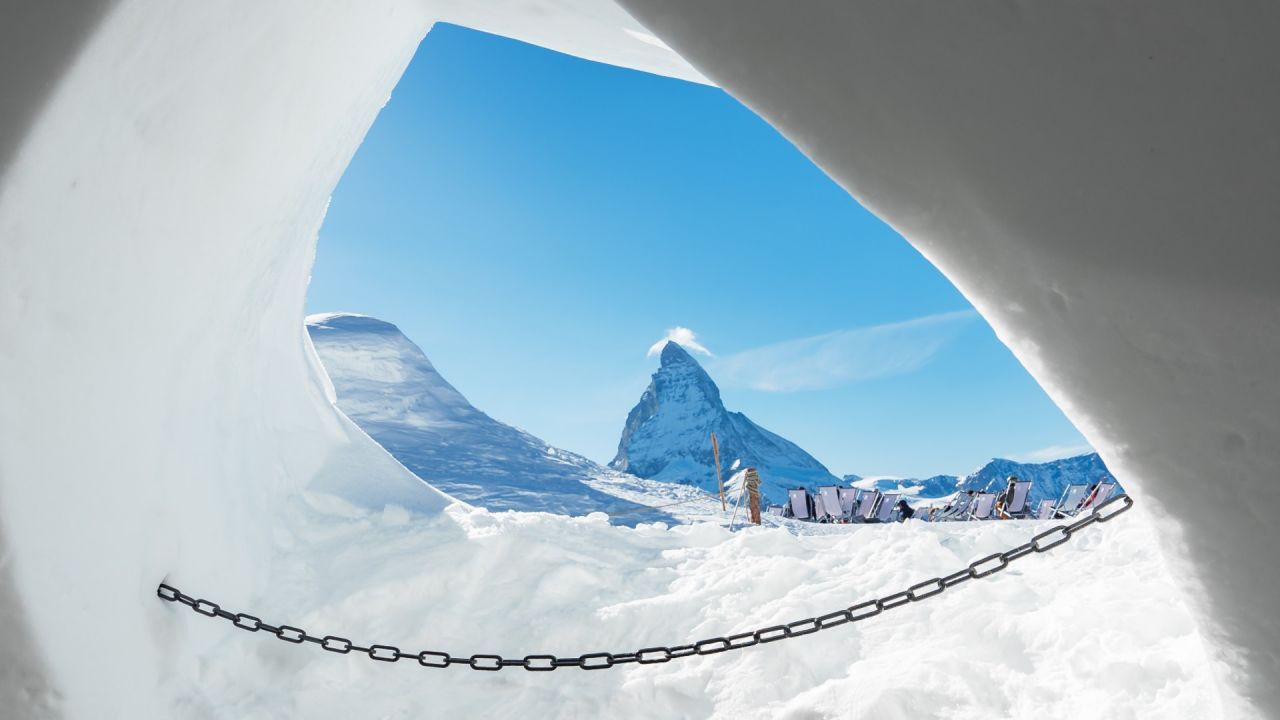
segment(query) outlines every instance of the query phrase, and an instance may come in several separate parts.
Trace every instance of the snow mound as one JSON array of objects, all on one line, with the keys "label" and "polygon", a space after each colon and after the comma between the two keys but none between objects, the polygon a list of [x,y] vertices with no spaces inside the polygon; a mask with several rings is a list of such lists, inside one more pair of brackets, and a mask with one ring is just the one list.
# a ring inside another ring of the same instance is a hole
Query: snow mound
[{"label": "snow mound", "polygon": [[[591,673],[568,667],[545,675],[511,668],[494,673],[424,668],[407,659],[393,666],[237,631],[176,606],[166,608],[175,625],[221,637],[199,677],[186,681],[178,701],[187,708],[215,708],[218,716],[252,719],[382,717],[888,718],[1027,718],[1075,720],[1220,716],[1202,640],[1160,562],[1155,537],[1132,519],[1136,510],[1111,523],[1094,526],[1066,547],[1021,560],[1007,571],[853,625],[745,650],[651,666],[628,665]],[[819,615],[952,572],[978,557],[1021,543],[1046,526],[1030,522],[855,526],[834,534],[794,534],[780,528],[753,528],[733,533],[715,525],[611,527],[601,517],[577,518],[453,508],[445,517],[413,518],[361,511],[339,517],[299,504],[283,542],[272,593],[248,608],[265,619],[367,643],[385,643],[409,652],[431,649],[469,658],[472,653],[576,655],[684,643]]]},{"label": "snow mound", "polygon": [[311,340],[334,388],[338,407],[370,436],[419,477],[453,497],[493,510],[543,511],[575,516],[602,511],[616,514],[621,523],[649,522],[671,518],[591,487],[587,482],[612,472],[583,457],[551,446],[538,438],[495,420],[479,410],[439,374],[422,350],[392,324],[375,318],[349,313],[330,313],[308,316],[306,324]]}]

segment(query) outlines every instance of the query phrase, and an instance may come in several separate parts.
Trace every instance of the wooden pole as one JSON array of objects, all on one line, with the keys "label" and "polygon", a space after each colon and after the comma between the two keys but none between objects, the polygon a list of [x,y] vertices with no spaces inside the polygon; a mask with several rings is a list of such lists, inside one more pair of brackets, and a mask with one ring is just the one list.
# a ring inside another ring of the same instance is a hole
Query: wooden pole
[{"label": "wooden pole", "polygon": [[751,522],[757,525],[761,524],[760,497],[759,492],[760,479],[755,468],[747,468],[744,478],[744,482],[748,495]]},{"label": "wooden pole", "polygon": [[721,470],[720,457],[717,437],[713,431],[710,436],[712,445],[717,479],[719,488],[719,495],[722,505],[722,511],[727,511],[727,506],[724,491],[724,487]]}]

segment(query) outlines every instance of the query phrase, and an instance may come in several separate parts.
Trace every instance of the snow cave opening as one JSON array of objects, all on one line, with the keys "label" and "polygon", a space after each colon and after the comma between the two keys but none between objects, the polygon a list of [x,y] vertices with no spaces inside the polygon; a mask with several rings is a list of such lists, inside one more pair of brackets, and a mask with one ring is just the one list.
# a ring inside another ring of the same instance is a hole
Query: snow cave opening
[{"label": "snow cave opening", "polygon": [[[900,236],[850,197],[764,121],[717,88],[585,60],[460,26],[439,23],[428,33],[342,176],[321,229],[308,297],[309,333],[335,386],[339,407],[419,477],[459,499],[493,509],[618,513],[628,523],[667,518],[590,487],[593,475],[611,469],[714,492],[742,466],[763,466],[766,503],[783,504],[788,486],[857,483],[910,495],[944,496],[959,487],[992,488],[1014,473],[1036,478],[1032,504],[1061,497],[1069,486],[1111,477],[1106,466],[954,286]],[[632,346],[663,327],[699,368],[708,427],[779,441],[771,454],[732,440],[717,479],[706,428],[640,448],[625,421],[650,369]],[[874,454],[905,437],[939,450],[911,465]],[[684,324],[733,338],[740,348],[723,355],[707,350]],[[601,402],[603,409],[581,420],[582,408]],[[576,327],[598,335],[585,342]]]},{"label": "snow cave opening", "polygon": [[[453,504],[420,484],[333,407],[298,319],[324,201],[432,17],[421,4],[309,14],[288,3],[264,5],[252,27],[224,6],[161,14],[144,3],[118,3],[84,43],[22,70],[53,93],[6,170],[0,208],[9,256],[0,271],[19,312],[7,315],[6,389],[0,537],[6,543],[4,623],[20,641],[0,685],[29,714],[168,716],[187,713],[332,716],[560,712],[619,717],[641,706],[662,717],[742,713],[741,695],[725,676],[753,688],[752,707],[765,715],[826,711],[830,689],[861,694],[869,677],[881,690],[869,712],[896,711],[923,697],[971,715],[1051,716],[1078,711],[1079,692],[1115,714],[1243,718],[1223,707],[1236,690],[1275,713],[1272,541],[1276,527],[1257,510],[1276,506],[1272,375],[1274,299],[1260,238],[1275,205],[1238,189],[1274,187],[1275,163],[1263,152],[1276,114],[1256,92],[1256,69],[1275,65],[1267,25],[1200,9],[1147,17],[1053,4],[1015,15],[931,6],[927,34],[913,6],[792,8],[687,6],[669,12],[628,0],[627,8],[793,138],[848,189],[891,188],[867,201],[952,277],[1108,458],[1151,490],[1152,510],[1097,529],[1098,539],[975,592],[941,595],[914,631],[929,642],[902,642],[901,626],[879,623],[718,664],[693,662],[648,683],[645,671],[578,684],[569,700],[560,687],[504,675],[512,695],[474,678],[374,671],[350,658],[314,657],[191,622],[154,598],[156,577],[211,591],[233,606],[365,637],[473,649],[477,624],[486,628],[484,651],[512,654],[679,641],[728,632],[744,616],[779,622],[825,611],[863,593],[897,589],[905,556],[923,578],[1010,541],[1006,525],[978,525],[947,536],[903,527],[844,536],[727,534],[710,525],[609,528],[597,518],[486,512]],[[506,34],[683,77],[702,77],[684,63],[654,57],[655,37],[607,11],[600,36],[566,12],[458,5]],[[850,96],[848,82],[873,88],[895,112],[837,125],[826,99]],[[937,114],[928,104],[980,76],[988,95]],[[940,142],[898,155],[844,153],[861,142],[900,148],[908,131]],[[761,64],[809,64],[815,82],[787,85]],[[1045,127],[1057,128],[1048,154],[1009,152]],[[1188,74],[1177,61],[1211,55],[1219,73]],[[1061,219],[1064,194],[1103,211]],[[1151,110],[1186,106],[1192,111],[1169,114],[1151,138]],[[581,333],[544,334],[538,341],[582,346]],[[1116,110],[1098,118],[1055,111],[1101,105]],[[651,302],[662,297],[648,286],[611,288]],[[711,261],[676,265],[680,277],[699,278]],[[955,692],[957,665],[983,693]],[[976,131],[959,145],[946,132],[958,122]],[[901,189],[918,180],[928,213]],[[669,168],[648,168],[650,180],[670,180]],[[1222,242],[1204,243],[1206,217]],[[1096,39],[1079,58],[1078,32]],[[1025,82],[1045,67],[1064,75]],[[752,37],[760,25],[793,30]],[[830,571],[855,558],[857,574]],[[878,72],[901,56],[900,74]],[[110,296],[112,313],[89,313]],[[1010,609],[993,619],[981,606]]]}]

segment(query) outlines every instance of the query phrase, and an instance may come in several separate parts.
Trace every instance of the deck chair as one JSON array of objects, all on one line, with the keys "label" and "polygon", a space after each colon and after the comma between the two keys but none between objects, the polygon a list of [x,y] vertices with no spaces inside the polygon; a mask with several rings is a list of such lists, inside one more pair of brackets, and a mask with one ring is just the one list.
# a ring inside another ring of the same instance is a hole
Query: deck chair
[{"label": "deck chair", "polygon": [[872,520],[876,505],[880,498],[880,493],[876,490],[869,490],[862,492],[859,498],[855,514],[855,518],[863,522],[868,522]]},{"label": "deck chair", "polygon": [[820,522],[841,522],[844,518],[844,514],[836,486],[819,486],[817,490],[816,504],[818,508],[817,516]]},{"label": "deck chair", "polygon": [[838,487],[837,492],[840,502],[843,516],[847,519],[852,520],[857,502],[859,491],[855,488],[851,488]]},{"label": "deck chair", "polygon": [[1040,501],[1036,514],[1036,519],[1043,520],[1052,519],[1055,507],[1053,500],[1046,499]]},{"label": "deck chair", "polygon": [[940,510],[937,519],[938,522],[949,521],[962,520],[966,518],[973,497],[963,492],[957,494],[956,498],[952,501],[952,506],[950,510],[946,511]]},{"label": "deck chair", "polygon": [[1084,484],[1071,484],[1064,491],[1062,496],[1056,506],[1055,518],[1061,518],[1074,515],[1078,511],[1080,503],[1084,500],[1088,490],[1088,486]]},{"label": "deck chair", "polygon": [[766,513],[771,515],[782,516],[784,515],[784,507],[779,505],[769,505],[766,510]]},{"label": "deck chair", "polygon": [[886,523],[892,521],[897,508],[896,507],[899,495],[895,493],[882,494],[880,500],[874,514],[874,522]]},{"label": "deck chair", "polygon": [[791,511],[791,516],[797,519],[813,521],[815,512],[814,514],[813,500],[804,488],[788,489],[788,505]]},{"label": "deck chair", "polygon": [[1084,512],[1100,505],[1106,501],[1113,491],[1115,487],[1115,483],[1101,483],[1095,495],[1090,499],[1080,506],[1079,512]]},{"label": "deck chair", "polygon": [[1012,498],[1007,498],[1005,503],[1004,512],[1012,517],[1022,517],[1027,515],[1029,510],[1029,497],[1032,481],[1018,481],[1014,486],[1012,493]]},{"label": "deck chair", "polygon": [[971,506],[968,516],[972,520],[990,520],[995,500],[995,494],[984,492],[976,495]]}]

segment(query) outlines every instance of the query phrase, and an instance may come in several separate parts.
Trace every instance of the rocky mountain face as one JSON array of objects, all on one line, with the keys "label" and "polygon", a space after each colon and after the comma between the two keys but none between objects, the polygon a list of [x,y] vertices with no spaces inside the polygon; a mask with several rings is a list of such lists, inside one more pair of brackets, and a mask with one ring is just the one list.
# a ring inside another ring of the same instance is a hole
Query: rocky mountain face
[{"label": "rocky mountain face", "polygon": [[617,453],[609,467],[646,478],[693,485],[714,492],[717,487],[710,436],[713,431],[718,439],[725,480],[741,467],[757,467],[762,481],[762,493],[772,502],[782,502],[787,488],[803,485],[810,487],[840,482],[820,462],[793,443],[757,425],[741,413],[725,409],[718,387],[697,361],[676,343],[670,342],[661,350],[660,365],[636,406],[628,414]]}]

